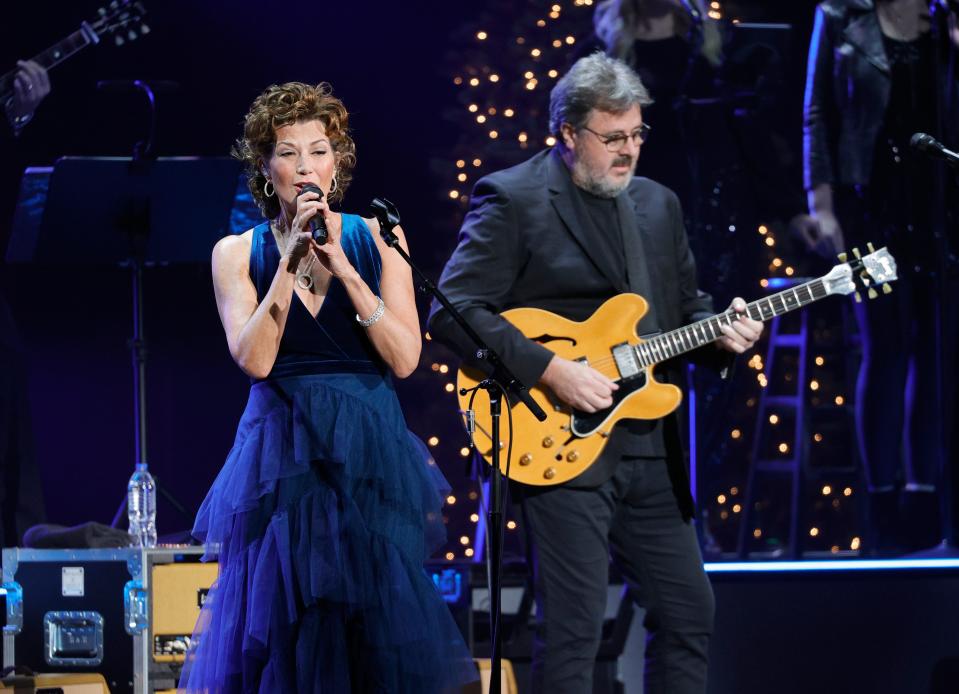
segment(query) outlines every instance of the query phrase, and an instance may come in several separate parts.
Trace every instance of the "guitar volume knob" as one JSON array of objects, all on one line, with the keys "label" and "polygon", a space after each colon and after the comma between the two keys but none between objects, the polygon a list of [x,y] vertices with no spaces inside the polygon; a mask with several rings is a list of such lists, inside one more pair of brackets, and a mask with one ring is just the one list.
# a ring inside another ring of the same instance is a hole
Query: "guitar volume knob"
[{"label": "guitar volume knob", "polygon": [[555,443],[555,442],[552,436],[547,436],[543,438],[542,443],[543,447],[546,448],[552,447]]},{"label": "guitar volume knob", "polygon": [[550,467],[545,470],[544,475],[544,479],[550,480],[554,478],[556,474],[554,467]]},{"label": "guitar volume knob", "polygon": [[525,466],[530,465],[534,457],[529,453],[525,453],[519,457],[519,461],[520,465]]},{"label": "guitar volume knob", "polygon": [[567,462],[571,463],[576,462],[579,458],[579,452],[574,450],[569,452],[566,457]]}]

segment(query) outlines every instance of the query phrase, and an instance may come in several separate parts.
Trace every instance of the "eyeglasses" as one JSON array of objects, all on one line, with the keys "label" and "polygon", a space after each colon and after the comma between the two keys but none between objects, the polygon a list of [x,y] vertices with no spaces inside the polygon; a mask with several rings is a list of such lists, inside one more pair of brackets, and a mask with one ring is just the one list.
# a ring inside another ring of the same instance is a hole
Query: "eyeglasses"
[{"label": "eyeglasses", "polygon": [[644,123],[630,134],[620,133],[602,134],[582,125],[582,129],[594,134],[600,142],[604,144],[608,152],[613,153],[619,152],[625,147],[627,140],[631,140],[633,144],[638,146],[644,143],[648,138],[652,126]]}]

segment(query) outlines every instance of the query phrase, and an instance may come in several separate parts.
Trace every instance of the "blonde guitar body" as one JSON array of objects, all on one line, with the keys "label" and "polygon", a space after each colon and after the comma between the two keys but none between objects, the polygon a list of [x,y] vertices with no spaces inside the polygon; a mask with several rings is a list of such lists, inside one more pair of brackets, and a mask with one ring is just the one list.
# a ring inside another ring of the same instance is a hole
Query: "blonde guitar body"
[{"label": "blonde guitar body", "polygon": [[[645,368],[641,374],[622,380],[612,350],[617,344],[628,343],[634,346],[642,342],[634,330],[647,311],[647,302],[637,294],[621,294],[608,300],[585,322],[574,322],[542,309],[521,308],[505,311],[501,315],[528,337],[564,359],[583,361],[620,384],[615,403],[609,410],[591,416],[573,411],[545,387],[533,386],[529,392],[547,414],[546,422],[538,422],[523,405],[512,408],[513,426],[512,461],[509,478],[529,485],[557,485],[572,479],[588,468],[600,455],[615,424],[624,419],[654,420],[666,416],[678,407],[682,399],[680,388],[654,380],[652,366]],[[488,464],[491,460],[492,447],[488,398],[484,390],[479,390],[473,404],[477,425],[474,440]],[[461,369],[458,375],[457,388],[473,388],[482,378],[482,373],[473,369]],[[505,475],[509,431],[504,414],[501,430],[503,434],[501,468]],[[469,395],[460,395],[460,407],[467,410]]]},{"label": "blonde guitar body", "polygon": [[[647,301],[635,294],[622,294],[609,299],[585,322],[574,322],[544,310],[528,308],[513,309],[500,314],[529,338],[567,360],[582,361],[618,383],[612,406],[594,414],[571,409],[547,389],[534,385],[529,392],[547,414],[546,422],[539,423],[523,405],[512,409],[513,427],[511,479],[530,485],[553,485],[567,482],[588,468],[601,454],[615,425],[625,419],[656,420],[677,409],[683,397],[678,387],[656,381],[653,374],[657,364],[721,339],[724,326],[729,327],[740,317],[732,309],[642,341],[636,333],[636,326],[647,311]],[[753,320],[765,321],[832,295],[849,295],[862,288],[870,300],[892,290],[889,283],[897,279],[896,261],[885,247],[876,251],[869,243],[867,256],[853,248],[853,259],[840,254],[841,263],[823,277],[796,284],[748,304],[744,313]],[[484,390],[478,390],[473,406],[477,427],[473,440],[489,464],[493,447],[488,401]],[[461,369],[458,375],[459,388],[473,389],[482,377],[478,371]],[[459,398],[461,410],[469,409],[470,393]],[[505,454],[501,457],[502,473],[507,474]],[[500,441],[505,452],[510,441]]]}]

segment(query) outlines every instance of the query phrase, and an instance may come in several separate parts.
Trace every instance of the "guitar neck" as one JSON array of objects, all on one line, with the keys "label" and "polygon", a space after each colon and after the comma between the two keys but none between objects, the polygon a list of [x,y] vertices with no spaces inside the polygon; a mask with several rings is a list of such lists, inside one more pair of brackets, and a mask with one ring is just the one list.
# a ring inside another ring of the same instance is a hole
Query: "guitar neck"
[{"label": "guitar neck", "polygon": [[[47,71],[72,56],[87,46],[99,42],[99,37],[89,24],[84,22],[78,30],[32,58],[36,62]],[[5,102],[13,95],[14,81],[18,69],[16,68],[0,76],[0,102]]]},{"label": "guitar neck", "polygon": [[[736,319],[736,312],[729,310],[724,312],[672,331],[654,337],[632,347],[641,367],[647,367],[678,356],[720,339],[723,335],[721,325],[731,325]],[[764,322],[772,318],[792,311],[831,295],[822,278],[804,283],[750,303],[746,306],[746,314],[752,319]]]}]

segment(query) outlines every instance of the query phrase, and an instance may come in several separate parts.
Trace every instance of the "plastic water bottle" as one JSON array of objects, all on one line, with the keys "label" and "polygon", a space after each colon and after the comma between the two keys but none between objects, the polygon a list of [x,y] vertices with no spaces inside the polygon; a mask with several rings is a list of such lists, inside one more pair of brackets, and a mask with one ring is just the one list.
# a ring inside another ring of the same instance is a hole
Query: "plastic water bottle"
[{"label": "plastic water bottle", "polygon": [[134,537],[134,545],[140,547],[155,547],[157,542],[156,519],[156,485],[154,479],[147,469],[146,464],[137,464],[136,469],[129,481],[127,500],[129,528],[129,533]]}]

